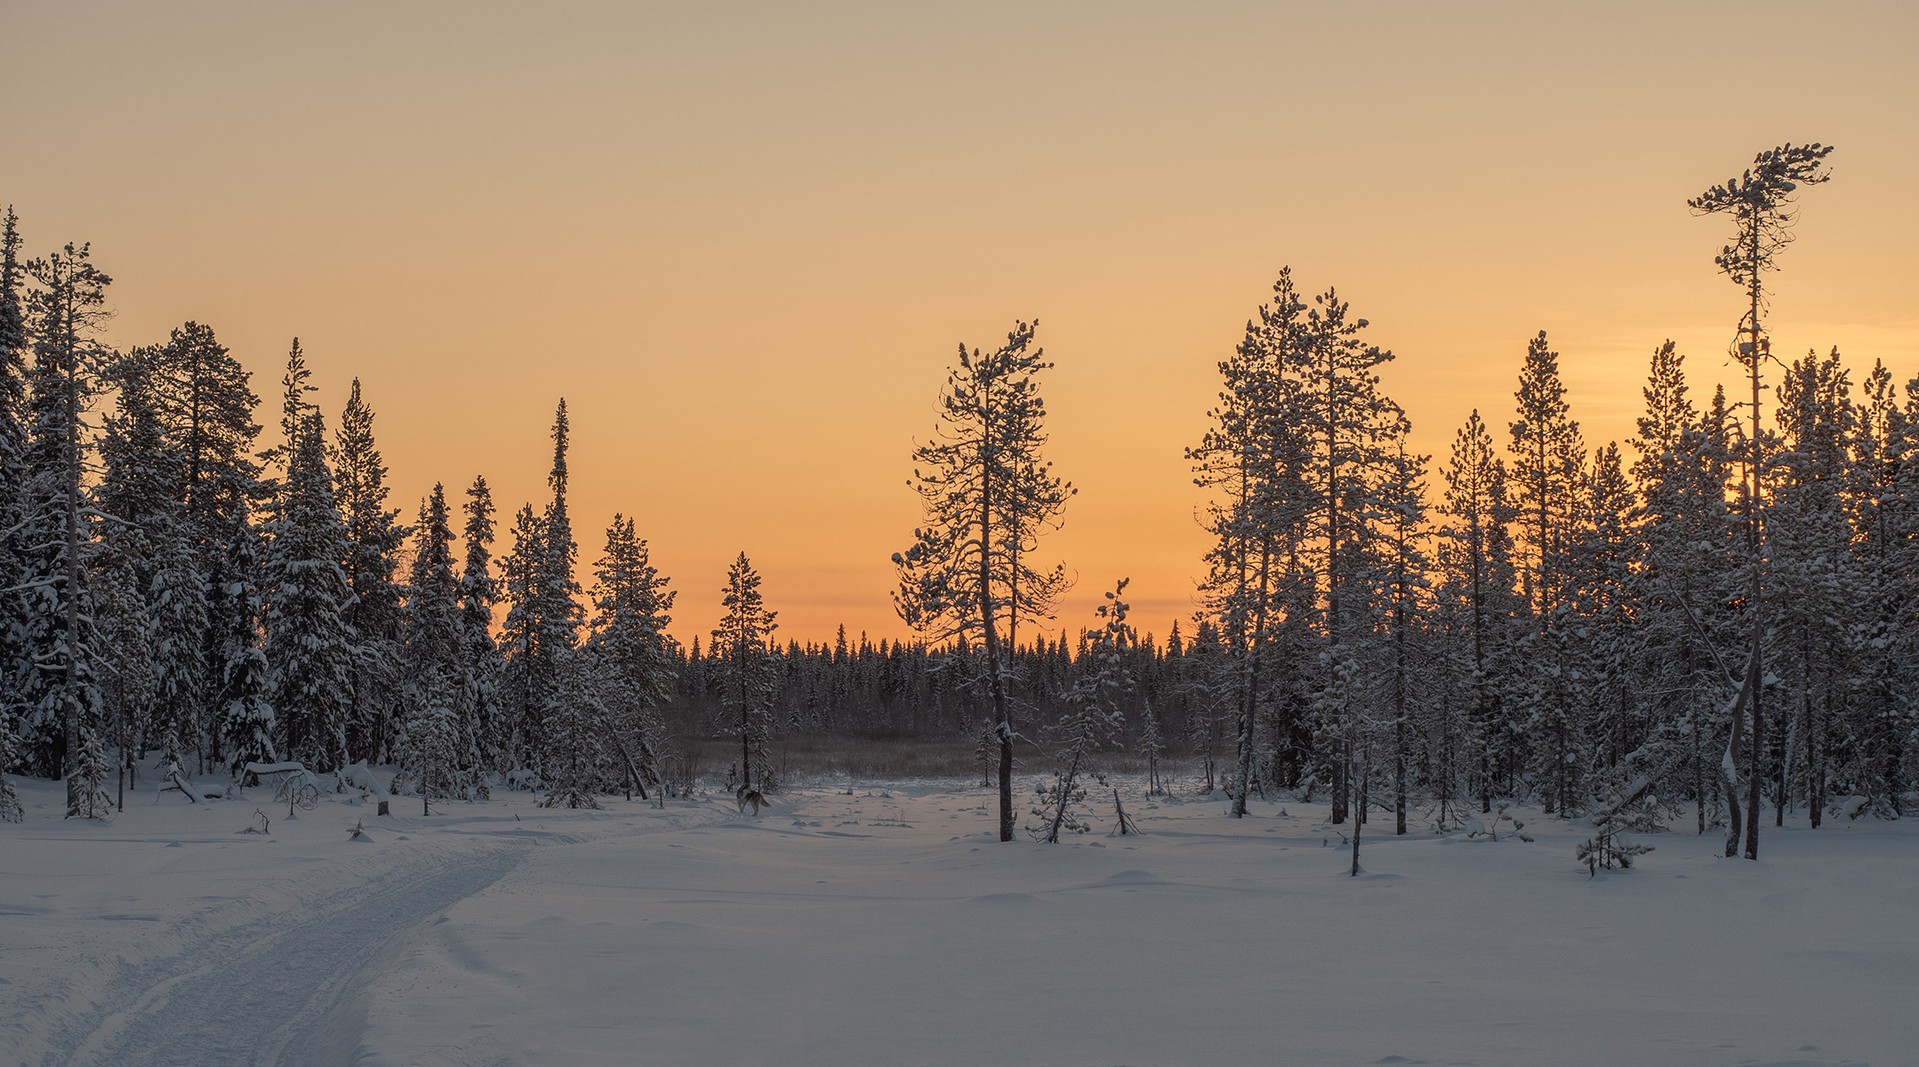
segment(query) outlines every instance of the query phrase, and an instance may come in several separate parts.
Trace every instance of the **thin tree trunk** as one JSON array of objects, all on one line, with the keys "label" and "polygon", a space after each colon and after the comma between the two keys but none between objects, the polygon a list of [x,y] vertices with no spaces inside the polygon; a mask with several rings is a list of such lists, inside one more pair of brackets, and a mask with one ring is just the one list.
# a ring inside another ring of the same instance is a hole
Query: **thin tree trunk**
[{"label": "thin tree trunk", "polygon": [[1362,817],[1355,819],[1352,834],[1352,850],[1350,876],[1357,877],[1360,873],[1359,861],[1362,829],[1365,822],[1363,815],[1368,801],[1365,777],[1362,773],[1355,782],[1357,806]]},{"label": "thin tree trunk", "polygon": [[1248,796],[1252,788],[1255,720],[1257,712],[1263,647],[1265,643],[1265,619],[1270,590],[1271,545],[1269,541],[1262,537],[1260,548],[1258,595],[1253,614],[1253,624],[1247,638],[1248,661],[1238,726],[1237,769],[1238,780],[1230,811],[1233,817],[1247,816]]},{"label": "thin tree trunk", "polygon": [[981,616],[990,692],[999,735],[1000,753],[998,772],[999,840],[1005,842],[1013,841],[1015,822],[1012,797],[1013,732],[1001,671],[1002,651],[996,628],[996,608],[992,592],[991,550],[994,509],[991,472],[992,458],[983,447],[980,459],[981,496],[979,522],[979,586]]},{"label": "thin tree trunk", "polygon": [[1750,860],[1757,860],[1762,770],[1760,745],[1763,734],[1763,644],[1765,629],[1761,551],[1761,477],[1763,456],[1761,449],[1761,347],[1760,320],[1761,300],[1758,213],[1756,209],[1749,224],[1748,243],[1751,268],[1749,333],[1752,430],[1749,475],[1748,543],[1752,616],[1750,679],[1751,729],[1748,806],[1744,856]]},{"label": "thin tree trunk", "polygon": [[[79,496],[81,485],[81,467],[79,449],[78,341],[69,334],[65,386],[65,455],[67,466],[65,482],[66,501],[65,530],[66,557],[65,594],[65,690],[63,728],[65,750],[62,763],[67,782],[68,816],[80,814],[85,791],[77,779],[80,741],[79,658],[81,651],[79,628],[80,565],[79,552]],[[69,306],[67,322],[72,323],[73,309]]]}]

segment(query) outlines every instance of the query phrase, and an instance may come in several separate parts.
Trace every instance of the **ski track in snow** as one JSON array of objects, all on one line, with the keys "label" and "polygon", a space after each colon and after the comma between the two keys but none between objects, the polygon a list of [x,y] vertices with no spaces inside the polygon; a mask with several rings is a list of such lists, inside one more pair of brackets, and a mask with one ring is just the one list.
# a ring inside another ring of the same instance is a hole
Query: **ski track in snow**
[{"label": "ski track in snow", "polygon": [[472,855],[442,855],[391,870],[321,902],[315,916],[288,928],[284,915],[269,916],[173,956],[136,967],[114,983],[107,1012],[89,1037],[55,1042],[55,1047],[75,1048],[72,1057],[49,1057],[44,1063],[112,1063],[129,1067],[218,1064],[340,1065],[358,1058],[365,1004],[356,996],[366,987],[360,977],[412,929],[503,877],[529,853],[528,844]]},{"label": "ski track in snow", "polygon": [[[286,875],[224,896],[170,897],[164,888],[138,906],[142,914],[66,912],[62,918],[78,936],[62,948],[40,948],[36,973],[9,974],[0,966],[0,1061],[44,1067],[67,1065],[339,1065],[364,1062],[368,999],[381,972],[394,966],[437,915],[496,884],[541,848],[682,830],[734,819],[731,805],[712,804],[640,814],[526,811],[527,821],[484,812],[447,822],[410,820],[368,829],[385,843],[364,851],[355,844],[331,858],[314,851],[311,837],[291,855]],[[151,934],[98,938],[88,930],[99,920],[152,920]],[[179,834],[186,823],[177,822],[148,841],[187,840],[199,847],[222,844],[230,834]],[[229,875],[246,884],[257,865],[206,874],[208,888]],[[46,839],[67,844],[72,834],[59,826]],[[415,836],[404,852],[390,851]]]}]

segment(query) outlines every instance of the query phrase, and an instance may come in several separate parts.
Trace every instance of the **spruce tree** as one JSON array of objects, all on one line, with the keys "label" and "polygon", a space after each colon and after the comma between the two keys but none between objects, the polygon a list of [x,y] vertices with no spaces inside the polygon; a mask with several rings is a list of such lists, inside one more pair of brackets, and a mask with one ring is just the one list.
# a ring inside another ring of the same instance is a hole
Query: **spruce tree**
[{"label": "spruce tree", "polygon": [[309,413],[315,407],[306,397],[318,388],[311,383],[311,371],[306,365],[300,341],[296,336],[291,343],[286,366],[281,382],[280,443],[260,453],[260,458],[279,474],[266,482],[277,510],[269,518],[269,522],[277,522],[281,517],[278,510],[284,503],[286,477]]},{"label": "spruce tree", "polygon": [[460,796],[471,798],[480,768],[470,757],[475,745],[465,734],[459,705],[472,686],[467,678],[459,582],[454,567],[451,524],[443,485],[436,483],[428,500],[423,502],[415,529],[417,535],[404,619],[406,678],[403,690],[406,713],[399,745],[403,769],[410,775],[429,813],[432,800]]},{"label": "spruce tree", "polygon": [[401,634],[401,591],[394,579],[397,555],[410,531],[397,522],[398,510],[387,508],[386,468],[373,434],[374,413],[363,400],[360,381],[354,378],[331,453],[337,502],[346,534],[346,552],[342,560],[351,595],[342,617],[355,641],[348,739],[350,758],[386,762],[390,757],[398,710]]},{"label": "spruce tree", "polygon": [[502,559],[499,586],[500,599],[507,605],[501,632],[503,736],[507,770],[532,769],[538,762],[540,738],[537,708],[544,703],[546,693],[555,683],[556,674],[540,644],[539,609],[540,567],[545,557],[543,523],[530,504],[524,504],[514,516],[512,550]]},{"label": "spruce tree", "polygon": [[317,771],[335,770],[346,763],[354,639],[341,613],[351,594],[341,562],[347,551],[345,528],[335,505],[332,478],[326,460],[321,416],[308,410],[289,457],[282,493],[282,516],[273,524],[266,654],[272,671],[271,701],[280,725],[283,753]]},{"label": "spruce tree", "polygon": [[38,286],[28,300],[36,348],[32,378],[29,505],[21,523],[24,568],[19,587],[26,596],[24,646],[34,669],[25,679],[27,759],[40,775],[68,779],[68,814],[78,814],[88,800],[77,776],[82,732],[99,729],[98,650],[87,586],[92,545],[85,471],[88,461],[85,415],[102,367],[111,358],[96,336],[108,316],[104,292],[112,280],[91,263],[89,247],[68,244],[60,251],[25,265]]},{"label": "spruce tree", "polygon": [[475,785],[478,796],[486,796],[487,772],[498,768],[505,741],[501,734],[499,685],[501,669],[500,651],[493,635],[493,607],[499,600],[498,586],[491,569],[491,548],[494,537],[493,504],[485,477],[477,477],[467,493],[462,534],[464,558],[460,581],[462,676],[467,687],[458,701],[463,733],[472,747],[465,757],[478,770]]},{"label": "spruce tree", "polygon": [[258,537],[243,497],[228,518],[228,527],[221,540],[224,548],[220,602],[227,607],[218,615],[220,682],[217,701],[220,748],[230,771],[237,777],[247,762],[278,762],[275,738],[279,730],[269,693],[272,676],[260,636],[265,612],[261,594]]},{"label": "spruce tree", "polygon": [[[0,750],[0,777],[13,769],[15,733],[24,714],[32,663],[23,642],[26,625],[24,601],[19,592],[25,576],[25,543],[22,538],[30,473],[28,458],[30,415],[28,410],[26,352],[28,347],[23,290],[26,276],[19,255],[22,241],[15,212],[9,205],[0,226],[0,591],[0,669]],[[0,779],[0,815],[6,814],[5,799],[12,796],[10,788]]]},{"label": "spruce tree", "polygon": [[608,711],[607,736],[622,756],[628,781],[636,780],[644,798],[648,786],[658,787],[667,738],[660,710],[672,694],[675,677],[673,640],[665,633],[676,592],[666,588],[667,580],[651,562],[646,540],[638,538],[633,520],[617,514],[607,532],[605,552],[595,566],[594,600],[595,618],[586,646],[596,667]]},{"label": "spruce tree", "polygon": [[[1919,617],[1919,497],[1914,491],[1919,478],[1919,427],[1913,422],[1911,405],[1919,398],[1910,385],[1904,405],[1889,369],[1877,362],[1867,378],[1853,433],[1849,442],[1848,510],[1854,537],[1849,546],[1848,589],[1858,608],[1848,623],[1848,646],[1853,654],[1849,700],[1872,758],[1864,770],[1883,800],[1895,800],[1913,781],[1914,740],[1919,734],[1919,704],[1910,697],[1904,680],[1919,675],[1919,635],[1909,621]],[[1829,791],[1830,740],[1805,733],[1806,792],[1811,826],[1819,828]]]},{"label": "spruce tree", "polygon": [[211,693],[205,688],[208,672],[205,662],[208,642],[207,592],[197,564],[197,553],[178,524],[160,528],[156,550],[160,557],[148,600],[149,642],[154,659],[154,738],[176,753],[195,751],[202,755],[202,771],[208,769],[209,741],[217,741],[216,724],[206,712]]},{"label": "spruce tree", "polygon": [[572,533],[567,503],[570,427],[564,398],[557,406],[552,436],[555,451],[549,481],[553,496],[539,515],[526,505],[516,517],[514,549],[504,567],[504,590],[510,606],[505,623],[510,710],[519,758],[540,769],[544,759],[565,741],[549,736],[547,719],[567,706],[562,690],[568,664],[578,642],[581,624],[580,587],[573,571],[578,549]]},{"label": "spruce tree", "polygon": [[769,707],[777,679],[777,666],[771,654],[771,635],[777,627],[777,613],[765,608],[760,579],[743,550],[730,566],[722,599],[723,619],[712,632],[710,651],[716,681],[742,748],[736,796],[743,811],[749,805],[757,812],[767,797],[779,788],[769,765]]},{"label": "spruce tree", "polygon": [[81,731],[81,739],[73,769],[66,775],[70,801],[67,816],[103,820],[113,811],[113,800],[106,792],[105,784],[110,768],[101,739],[92,729]]}]

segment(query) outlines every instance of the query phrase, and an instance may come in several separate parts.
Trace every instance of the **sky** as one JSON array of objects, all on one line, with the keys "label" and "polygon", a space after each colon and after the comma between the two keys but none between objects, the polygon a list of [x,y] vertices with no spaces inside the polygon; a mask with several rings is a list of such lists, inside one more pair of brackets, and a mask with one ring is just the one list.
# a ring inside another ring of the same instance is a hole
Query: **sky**
[{"label": "sky", "polygon": [[1383,378],[1437,469],[1472,409],[1503,431],[1527,338],[1547,330],[1589,445],[1631,437],[1649,354],[1669,337],[1687,354],[1696,396],[1733,377],[1725,354],[1742,304],[1711,258],[1731,233],[1725,218],[1691,218],[1684,203],[1781,142],[1834,144],[1831,182],[1804,193],[1795,243],[1770,281],[1775,352],[1839,349],[1860,372],[1882,358],[1901,383],[1919,374],[1919,216],[1911,202],[1919,160],[1919,8],[1901,3],[1804,4],[772,3],[0,3],[0,202],[15,205],[30,255],[82,240],[114,280],[109,341],[150,344],[187,319],[208,324],[253,374],[269,426],[290,339],[299,336],[331,425],[358,376],[404,518],[437,480],[454,490],[485,474],[503,515],[544,496],[554,404],[565,396],[573,425],[570,508],[588,566],[614,513],[630,515],[679,595],[672,630],[686,641],[713,628],[728,562],[745,550],[788,639],[904,635],[887,597],[921,511],[906,481],[958,345],[993,346],[1020,320],[1038,319],[1052,460],[1080,491],[1040,553],[1079,576],[1054,628],[1075,633],[1116,578],[1128,575],[1135,622],[1159,635],[1191,612],[1206,539],[1184,449],[1200,439],[1226,356],[1285,265],[1309,293],[1335,287],[1397,358]]}]

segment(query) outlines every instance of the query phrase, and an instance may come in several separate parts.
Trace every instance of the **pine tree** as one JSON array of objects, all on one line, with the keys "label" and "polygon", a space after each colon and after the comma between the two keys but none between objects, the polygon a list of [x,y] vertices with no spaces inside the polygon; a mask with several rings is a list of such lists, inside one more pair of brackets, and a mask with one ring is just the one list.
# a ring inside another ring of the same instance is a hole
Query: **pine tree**
[{"label": "pine tree", "polygon": [[[1301,384],[1285,417],[1306,428],[1310,455],[1301,475],[1306,487],[1301,560],[1316,595],[1319,630],[1327,647],[1313,688],[1323,690],[1337,685],[1364,651],[1363,647],[1375,624],[1377,603],[1365,581],[1368,544],[1388,536],[1380,525],[1393,510],[1383,499],[1392,490],[1380,480],[1382,472],[1392,469],[1402,436],[1409,430],[1402,411],[1381,391],[1377,368],[1395,358],[1391,352],[1361,340],[1368,321],[1351,315],[1350,306],[1330,287],[1307,312],[1308,344],[1292,351],[1299,362],[1293,372]],[[1320,701],[1322,731],[1333,742],[1322,758],[1330,767],[1333,824],[1346,820],[1352,789],[1348,779],[1353,752],[1344,716],[1351,704],[1344,694]]]},{"label": "pine tree", "polygon": [[[223,569],[230,550],[224,539],[233,529],[231,516],[249,506],[248,494],[259,492],[261,471],[252,453],[260,428],[253,418],[259,399],[250,386],[251,376],[218,340],[209,326],[190,321],[172,330],[166,344],[152,350],[150,381],[152,398],[169,446],[179,458],[173,493],[182,513],[181,536],[189,543],[207,588],[205,629],[201,654],[205,675],[196,687],[207,695],[219,692],[225,681],[227,636],[243,625],[257,625],[258,617],[244,604],[228,599],[223,592],[233,583]],[[210,723],[201,744],[220,749],[217,723]]]},{"label": "pine tree", "polygon": [[1218,494],[1204,520],[1216,541],[1207,556],[1208,574],[1200,589],[1229,658],[1212,663],[1231,675],[1209,674],[1210,695],[1234,697],[1235,765],[1228,783],[1233,817],[1245,817],[1255,772],[1257,726],[1273,685],[1267,668],[1295,657],[1276,654],[1282,616],[1300,601],[1296,568],[1290,565],[1303,530],[1309,445],[1303,423],[1288,417],[1302,384],[1298,371],[1312,342],[1305,304],[1286,267],[1274,284],[1274,299],[1261,307],[1232,356],[1218,364],[1223,383],[1218,406],[1209,413],[1214,425],[1187,457],[1194,465],[1197,484]]},{"label": "pine tree", "polygon": [[1521,584],[1532,610],[1533,627],[1524,651],[1525,670],[1520,679],[1524,703],[1533,709],[1536,735],[1545,735],[1535,754],[1550,780],[1545,802],[1548,810],[1570,798],[1570,756],[1581,694],[1565,631],[1575,610],[1568,599],[1568,573],[1586,461],[1578,423],[1571,418],[1558,368],[1558,353],[1550,349],[1543,330],[1529,341],[1516,392],[1517,418],[1510,424],[1512,463],[1510,483],[1525,561]]},{"label": "pine tree", "polygon": [[1386,647],[1380,651],[1385,667],[1379,672],[1387,690],[1385,704],[1390,707],[1395,834],[1406,835],[1417,725],[1424,720],[1425,688],[1418,680],[1427,674],[1428,650],[1423,647],[1423,619],[1428,613],[1430,556],[1425,549],[1425,469],[1428,457],[1409,452],[1406,435],[1409,425],[1402,420],[1391,462],[1381,473],[1375,505],[1382,513],[1380,522],[1382,537],[1374,538],[1370,552],[1379,618],[1374,631]]},{"label": "pine tree", "polygon": [[722,692],[741,743],[741,758],[736,795],[743,811],[749,804],[756,812],[779,785],[770,768],[769,735],[769,707],[777,679],[777,666],[771,655],[770,637],[777,628],[777,613],[765,608],[760,579],[743,550],[730,566],[722,598],[723,618],[711,634],[710,652],[718,688]]},{"label": "pine tree", "polygon": [[234,511],[244,503],[244,489],[256,481],[259,470],[249,454],[260,429],[252,417],[259,400],[250,385],[251,374],[218,342],[211,327],[190,321],[172,330],[167,343],[153,354],[152,395],[170,443],[182,456],[178,490],[197,547],[214,553]]},{"label": "pine tree", "polygon": [[[1799,187],[1823,183],[1831,177],[1823,165],[1833,146],[1816,144],[1797,146],[1787,144],[1760,152],[1742,176],[1713,187],[1686,203],[1695,215],[1730,213],[1737,223],[1735,242],[1724,247],[1715,259],[1716,266],[1747,293],[1748,307],[1738,329],[1747,339],[1734,343],[1733,354],[1747,370],[1750,388],[1750,427],[1744,456],[1746,476],[1742,489],[1748,604],[1746,610],[1750,636],[1746,670],[1740,688],[1751,726],[1747,748],[1749,773],[1744,852],[1747,859],[1757,860],[1758,819],[1762,782],[1760,750],[1764,728],[1765,641],[1768,625],[1764,594],[1764,533],[1762,481],[1767,459],[1761,407],[1762,369],[1771,352],[1763,327],[1764,294],[1763,275],[1777,269],[1775,258],[1792,241],[1790,206]],[[1735,720],[1732,733],[1736,739],[1742,724]]]},{"label": "pine tree", "polygon": [[1516,612],[1513,548],[1509,530],[1513,517],[1506,486],[1506,467],[1495,454],[1490,433],[1476,409],[1456,435],[1448,467],[1443,509],[1447,517],[1437,554],[1443,594],[1454,607],[1450,629],[1455,643],[1454,661],[1466,678],[1466,721],[1442,726],[1443,789],[1449,791],[1455,776],[1463,769],[1483,813],[1491,813],[1493,798],[1517,770],[1522,760],[1520,723],[1503,683],[1513,672],[1513,629]]},{"label": "pine tree", "polygon": [[1586,459],[1578,425],[1571,417],[1558,367],[1558,353],[1549,348],[1544,330],[1529,341],[1516,392],[1517,418],[1510,424],[1512,460],[1510,486],[1527,567],[1521,578],[1538,627],[1549,626],[1562,601],[1564,556]]},{"label": "pine tree", "polygon": [[914,532],[914,545],[892,557],[901,579],[893,602],[902,619],[917,632],[944,638],[978,635],[983,645],[986,678],[999,738],[999,832],[1002,842],[1013,839],[1012,781],[1014,729],[1004,673],[1012,662],[999,632],[1002,616],[1039,608],[1032,592],[1043,585],[1056,591],[1060,583],[1031,567],[1031,538],[1054,524],[1073,490],[1042,460],[1044,408],[1038,389],[1037,374],[1051,366],[1032,344],[1037,325],[1021,322],[1008,334],[1006,344],[987,354],[961,346],[939,403],[941,422],[935,439],[915,448],[913,486],[921,499],[927,522]]}]

